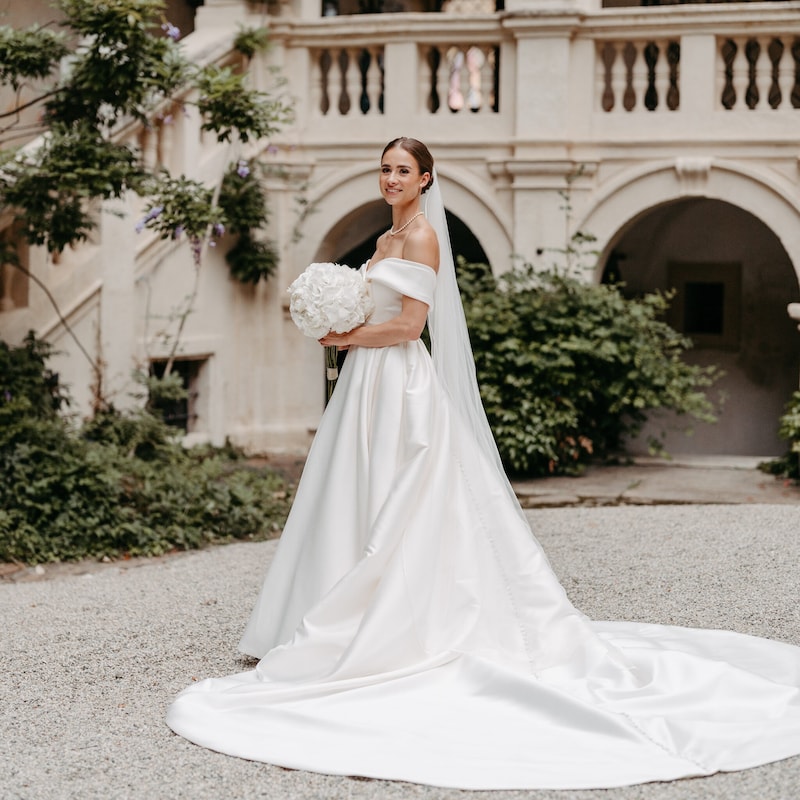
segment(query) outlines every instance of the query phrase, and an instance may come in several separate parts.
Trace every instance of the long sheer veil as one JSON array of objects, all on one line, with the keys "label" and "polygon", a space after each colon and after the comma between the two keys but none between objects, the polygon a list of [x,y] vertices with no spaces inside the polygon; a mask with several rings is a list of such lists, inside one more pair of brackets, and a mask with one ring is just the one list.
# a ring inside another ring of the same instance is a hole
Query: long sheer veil
[{"label": "long sheer veil", "polygon": [[455,267],[438,174],[434,173],[433,185],[425,196],[425,216],[437,234],[440,251],[440,260],[433,307],[427,316],[435,370],[453,406],[489,460],[503,476],[510,492],[514,494],[506,478],[498,450],[482,404],[476,374],[475,363],[456,277]]}]

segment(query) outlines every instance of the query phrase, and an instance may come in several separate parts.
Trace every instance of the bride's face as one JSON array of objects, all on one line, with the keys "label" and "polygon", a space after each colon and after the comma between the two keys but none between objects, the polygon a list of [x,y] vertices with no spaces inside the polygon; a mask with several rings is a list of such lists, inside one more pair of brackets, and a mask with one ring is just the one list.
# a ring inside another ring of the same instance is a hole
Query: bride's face
[{"label": "bride's face", "polygon": [[416,159],[407,151],[399,147],[395,147],[385,153],[382,159],[379,182],[381,194],[389,205],[408,203],[418,198],[422,190],[430,178],[429,173],[421,173]]}]

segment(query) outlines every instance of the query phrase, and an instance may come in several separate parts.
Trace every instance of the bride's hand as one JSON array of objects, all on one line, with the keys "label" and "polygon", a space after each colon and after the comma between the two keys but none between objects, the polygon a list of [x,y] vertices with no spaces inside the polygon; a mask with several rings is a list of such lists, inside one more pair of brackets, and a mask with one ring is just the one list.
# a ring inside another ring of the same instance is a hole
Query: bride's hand
[{"label": "bride's hand", "polygon": [[347,350],[350,345],[347,340],[349,333],[338,334],[333,332],[330,332],[318,340],[321,345],[326,346],[336,346],[340,350]]}]

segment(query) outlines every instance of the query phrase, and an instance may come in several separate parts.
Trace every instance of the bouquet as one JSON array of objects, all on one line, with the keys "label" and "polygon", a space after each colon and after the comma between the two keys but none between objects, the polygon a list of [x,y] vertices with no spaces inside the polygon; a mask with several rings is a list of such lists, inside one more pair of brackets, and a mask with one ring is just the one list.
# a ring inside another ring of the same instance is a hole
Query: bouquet
[{"label": "bouquet", "polygon": [[[375,308],[362,275],[344,265],[332,263],[313,263],[289,286],[291,318],[302,333],[312,338],[318,339],[330,332],[345,333],[364,323]],[[326,359],[329,399],[338,376],[338,347],[326,347]]]}]

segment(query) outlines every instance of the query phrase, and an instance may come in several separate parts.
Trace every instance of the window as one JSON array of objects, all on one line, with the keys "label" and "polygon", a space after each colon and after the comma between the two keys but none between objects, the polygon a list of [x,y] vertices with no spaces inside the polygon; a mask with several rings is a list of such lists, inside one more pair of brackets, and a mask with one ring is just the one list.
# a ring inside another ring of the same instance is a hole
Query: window
[{"label": "window", "polygon": [[731,262],[703,263],[671,262],[668,266],[668,285],[677,291],[671,305],[668,320],[673,327],[691,338],[697,347],[738,350],[740,338],[741,282],[741,264]]},{"label": "window", "polygon": [[[187,433],[193,432],[196,428],[198,420],[199,383],[207,362],[206,359],[182,359],[173,361],[172,373],[180,376],[187,396],[178,400],[161,399],[153,404],[154,409],[160,412],[167,424],[181,429]],[[167,359],[151,361],[150,374],[162,378],[166,367]]]}]

